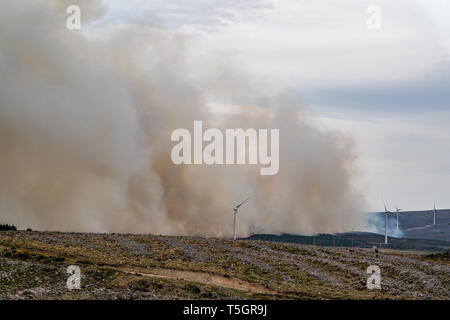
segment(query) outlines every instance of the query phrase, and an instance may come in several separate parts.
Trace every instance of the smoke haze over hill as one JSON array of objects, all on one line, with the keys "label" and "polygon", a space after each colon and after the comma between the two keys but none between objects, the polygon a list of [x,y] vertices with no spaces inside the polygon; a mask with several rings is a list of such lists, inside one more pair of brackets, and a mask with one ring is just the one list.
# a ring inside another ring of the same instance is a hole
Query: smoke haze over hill
[{"label": "smoke haze over hill", "polygon": [[[192,79],[193,67],[189,62],[191,48],[187,39],[173,32],[149,27],[124,26],[106,27],[88,31],[73,31],[66,29],[66,9],[68,1],[0,1],[0,186],[0,219],[23,228],[70,231],[119,232],[192,235],[227,236],[231,234],[232,206],[248,196],[253,197],[239,213],[238,232],[242,236],[251,232],[308,234],[342,232],[365,225],[363,210],[364,198],[356,189],[354,182],[357,175],[356,154],[350,139],[338,133],[321,130],[309,115],[291,99],[290,93],[274,97],[264,97],[266,106],[240,106],[233,112],[218,116],[211,112],[206,97],[208,90]],[[170,159],[171,144],[170,135],[175,128],[192,129],[193,120],[202,120],[205,126],[221,128],[280,128],[280,170],[276,176],[259,176],[259,165],[218,166],[175,166]],[[100,18],[104,9],[100,3],[81,1],[84,23]],[[228,81],[217,76],[216,87],[226,88],[232,96],[234,88]]]}]

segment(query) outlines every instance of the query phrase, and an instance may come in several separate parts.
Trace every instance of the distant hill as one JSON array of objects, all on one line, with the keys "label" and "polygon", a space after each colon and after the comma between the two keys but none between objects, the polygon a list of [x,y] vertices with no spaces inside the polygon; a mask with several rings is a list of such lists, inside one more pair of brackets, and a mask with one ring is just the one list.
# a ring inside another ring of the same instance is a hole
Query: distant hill
[{"label": "distant hill", "polygon": [[351,233],[342,233],[333,235],[329,234],[322,234],[314,236],[307,236],[287,234],[276,235],[266,234],[256,234],[241,240],[258,240],[276,242],[304,244],[323,246],[370,248],[374,246],[378,247],[402,250],[411,250],[426,251],[441,252],[450,250],[450,241],[427,239],[417,239],[395,238],[390,237],[388,246],[384,246],[384,236],[375,233],[357,232]]},{"label": "distant hill", "polygon": [[[441,210],[436,215],[436,225],[433,225],[433,211],[403,211],[399,213],[399,228],[401,232],[395,232],[396,226],[396,213],[390,214],[388,224],[389,243],[388,248],[406,250],[433,251],[445,251],[450,249],[450,209]],[[379,233],[356,232],[342,233],[333,235],[329,234],[323,234],[312,236],[307,236],[288,234],[275,235],[269,234],[257,234],[244,239],[304,244],[323,246],[350,247],[354,247],[369,248],[375,246],[380,247],[384,247],[384,230],[385,226],[384,213],[378,212],[368,214],[377,217],[372,221]]]},{"label": "distant hill", "polygon": [[[418,239],[430,239],[450,241],[450,210],[447,209],[441,210],[436,214],[436,225],[433,225],[433,211],[407,211],[399,213],[399,225],[404,237]],[[389,223],[391,228],[393,228],[393,224],[397,224],[395,219],[396,215],[394,212],[390,217]],[[379,219],[378,226],[378,230],[384,230],[384,219]],[[385,213],[374,213],[382,217]]]}]

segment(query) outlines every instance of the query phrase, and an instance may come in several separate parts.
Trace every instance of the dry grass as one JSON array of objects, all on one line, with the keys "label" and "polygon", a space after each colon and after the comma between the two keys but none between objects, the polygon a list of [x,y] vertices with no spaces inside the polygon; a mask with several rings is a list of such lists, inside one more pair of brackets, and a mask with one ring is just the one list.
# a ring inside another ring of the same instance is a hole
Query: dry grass
[{"label": "dry grass", "polygon": [[[5,299],[228,299],[450,299],[450,267],[445,256],[428,256],[411,252],[378,252],[368,249],[328,248],[302,245],[252,241],[237,241],[183,237],[171,237],[140,235],[8,231],[0,233],[0,298]],[[80,265],[82,273],[82,289],[71,291],[66,288],[66,267],[72,264]],[[370,291],[366,288],[367,267],[374,264],[380,266],[382,271],[382,290]]]}]

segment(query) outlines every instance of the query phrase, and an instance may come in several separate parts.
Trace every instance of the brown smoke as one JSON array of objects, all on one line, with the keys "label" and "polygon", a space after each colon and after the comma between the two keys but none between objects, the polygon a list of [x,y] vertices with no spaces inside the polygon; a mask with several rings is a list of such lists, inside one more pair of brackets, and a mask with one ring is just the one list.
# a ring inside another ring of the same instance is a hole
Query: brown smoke
[{"label": "brown smoke", "polygon": [[[351,142],[337,133],[321,131],[295,104],[290,93],[280,97],[263,99],[270,107],[241,107],[235,112],[219,117],[209,112],[204,90],[227,88],[232,97],[234,88],[218,75],[208,86],[202,86],[192,78],[192,66],[188,63],[189,43],[181,36],[169,31],[132,27],[105,28],[94,36],[65,29],[67,1],[6,1],[0,0],[0,220],[25,228],[69,231],[129,232],[190,235],[229,236],[232,232],[232,206],[248,196],[252,197],[240,211],[238,221],[239,236],[254,232],[278,233],[282,232],[299,233],[336,232],[349,230],[364,223],[361,211],[362,197],[354,190],[355,158]],[[260,176],[259,165],[209,166],[188,165],[176,167],[171,161],[171,132],[178,127],[192,130],[194,120],[203,120],[204,127],[235,128],[280,128],[280,170],[276,176]],[[93,1],[81,2],[82,13],[93,21],[100,16],[104,9]]]}]

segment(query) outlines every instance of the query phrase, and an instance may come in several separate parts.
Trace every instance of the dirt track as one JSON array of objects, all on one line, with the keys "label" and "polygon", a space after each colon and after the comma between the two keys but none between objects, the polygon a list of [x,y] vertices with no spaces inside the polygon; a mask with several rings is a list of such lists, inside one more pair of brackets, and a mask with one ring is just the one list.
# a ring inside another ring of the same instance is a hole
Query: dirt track
[{"label": "dirt track", "polygon": [[156,269],[132,268],[118,268],[118,270],[131,274],[152,277],[172,279],[182,279],[186,281],[202,283],[215,286],[258,293],[265,294],[270,294],[271,292],[263,287],[240,280],[232,279],[208,273],[199,272],[183,271],[167,269],[154,268]]}]

